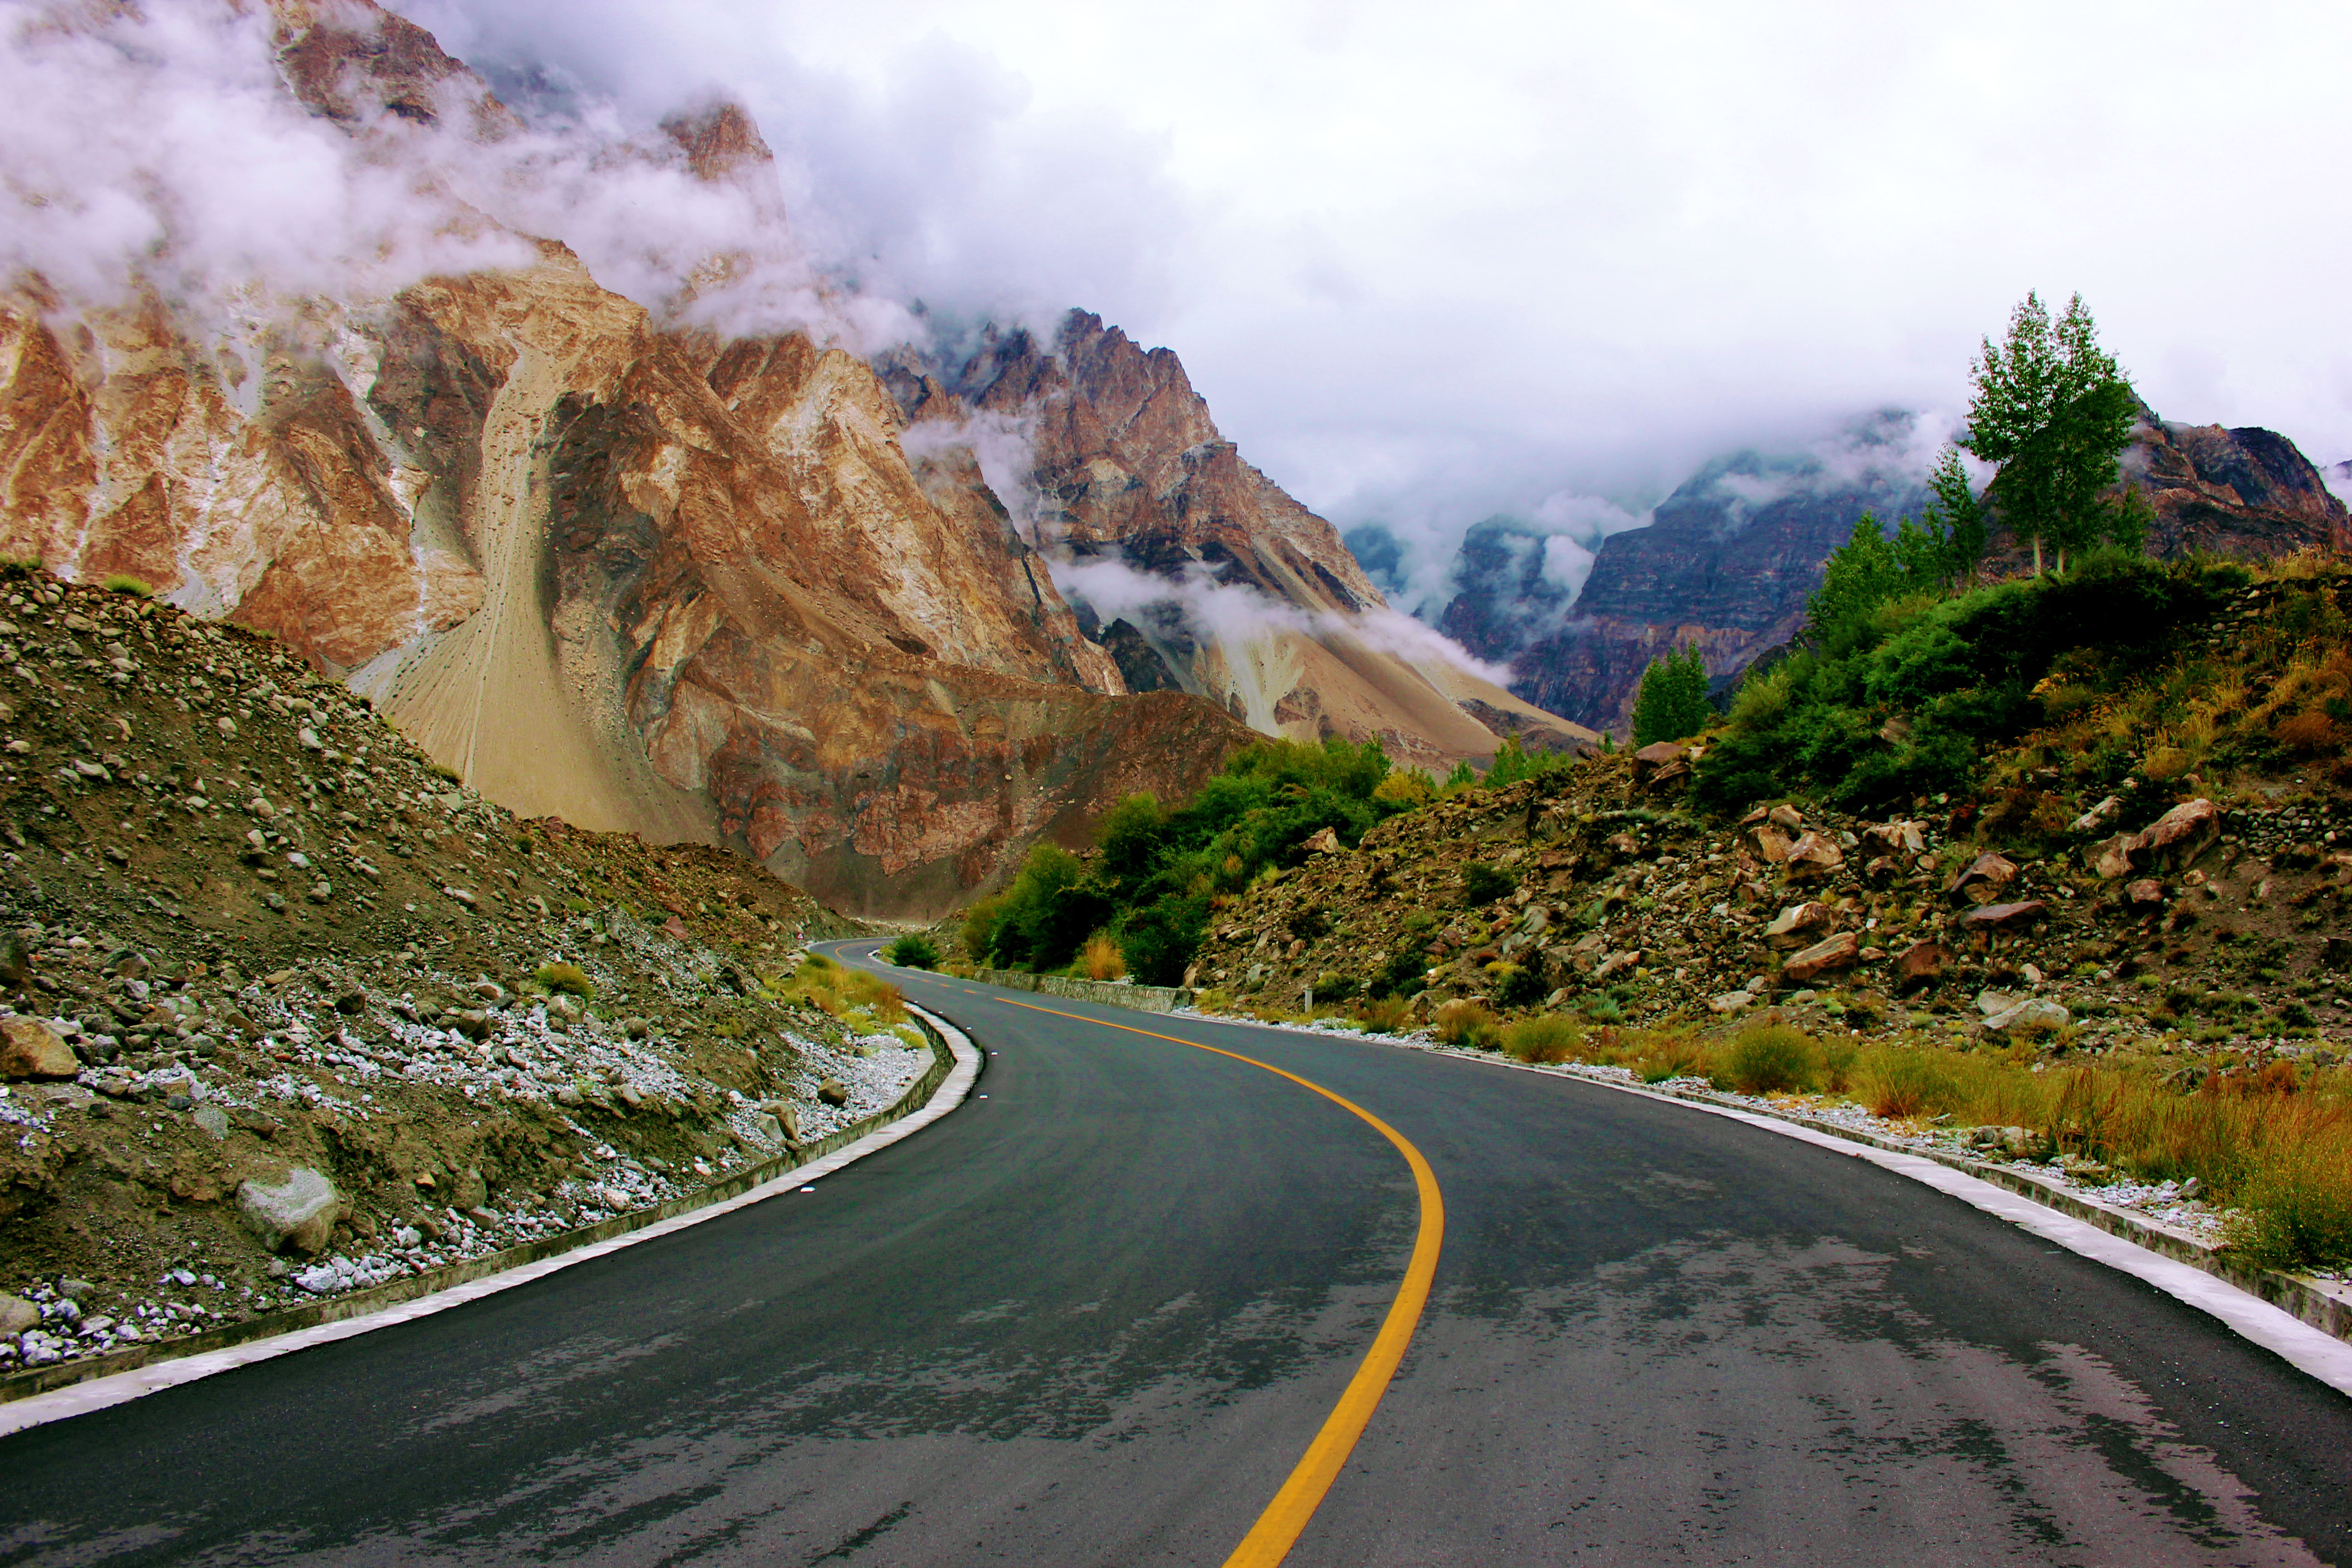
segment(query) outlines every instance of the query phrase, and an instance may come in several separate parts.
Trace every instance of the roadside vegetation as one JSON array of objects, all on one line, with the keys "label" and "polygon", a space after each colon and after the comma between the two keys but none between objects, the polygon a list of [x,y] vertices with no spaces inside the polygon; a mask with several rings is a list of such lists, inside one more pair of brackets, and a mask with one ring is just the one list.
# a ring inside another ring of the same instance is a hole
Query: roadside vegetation
[{"label": "roadside vegetation", "polygon": [[899,987],[869,972],[846,968],[822,953],[810,953],[793,971],[763,979],[764,993],[772,999],[800,1004],[825,1013],[857,1034],[890,1033],[919,1047],[926,1041],[909,1019]]},{"label": "roadside vegetation", "polygon": [[[1916,1132],[1953,1127],[2024,1130],[2029,1158],[2058,1161],[2077,1182],[2189,1183],[2211,1204],[2238,1212],[2228,1247],[2251,1264],[2291,1270],[2352,1268],[2352,1068],[2224,1054],[2185,1080],[2176,1063],[2058,1064],[2046,1052],[2063,1040],[2021,1038],[1963,1047],[1922,1030],[1909,1038],[1863,1040],[1769,1022],[1733,1026],[1681,1022],[1646,1028],[1597,1023],[1557,1011],[1507,1019],[1476,1001],[1455,999],[1437,1007],[1427,1033],[1440,1043],[1536,1063],[1625,1068],[1647,1084],[1697,1080],[1713,1089],[1786,1100],[1792,1110],[1844,1100]],[[1197,998],[1201,1009],[1277,1023],[1313,1023],[1386,1035],[1412,1029],[1401,1004],[1363,999],[1317,1005],[1311,1011],[1256,1005],[1213,990]]]},{"label": "roadside vegetation", "polygon": [[894,940],[885,951],[885,957],[895,965],[935,971],[940,967],[940,957],[936,946],[928,936],[919,932],[904,934]]}]

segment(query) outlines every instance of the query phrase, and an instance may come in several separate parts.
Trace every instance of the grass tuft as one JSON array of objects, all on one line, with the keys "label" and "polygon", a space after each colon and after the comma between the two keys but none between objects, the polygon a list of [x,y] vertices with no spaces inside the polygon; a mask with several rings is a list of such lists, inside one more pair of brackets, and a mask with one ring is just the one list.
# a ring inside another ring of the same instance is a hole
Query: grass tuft
[{"label": "grass tuft", "polygon": [[1445,1002],[1436,1009],[1432,1024],[1437,1038],[1444,1044],[1490,1050],[1498,1048],[1501,1042],[1500,1025],[1495,1014],[1482,1004],[1464,999]]},{"label": "grass tuft", "polygon": [[535,981],[551,992],[562,991],[589,1001],[594,998],[597,989],[592,979],[578,965],[564,962],[551,962],[540,965],[533,975]]}]

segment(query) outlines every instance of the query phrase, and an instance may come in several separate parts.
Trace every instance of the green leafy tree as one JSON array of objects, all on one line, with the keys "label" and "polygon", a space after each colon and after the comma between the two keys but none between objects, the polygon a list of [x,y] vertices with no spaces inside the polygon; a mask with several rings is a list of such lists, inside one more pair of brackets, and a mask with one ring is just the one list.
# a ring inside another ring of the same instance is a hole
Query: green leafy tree
[{"label": "green leafy tree", "polygon": [[[1714,713],[1707,696],[1708,679],[1700,650],[1694,645],[1680,652],[1671,651],[1653,660],[1644,672],[1637,695],[1633,717],[1633,742],[1637,747],[1688,736],[1704,728]],[[1869,531],[1876,537],[1876,525],[1873,521]]]},{"label": "green leafy tree", "polygon": [[2077,293],[2054,324],[2035,293],[2015,309],[2004,344],[1985,338],[1976,364],[1967,448],[1996,466],[1999,503],[2016,531],[2032,537],[2035,575],[2042,574],[2044,541],[2057,547],[2062,572],[2069,551],[2078,552],[2130,527],[2127,513],[2101,500],[2116,478],[2119,455],[2128,443],[2137,406],[2136,395],[2113,358],[2097,346],[2095,323]]},{"label": "green leafy tree", "polygon": [[1512,735],[1503,739],[1482,782],[1488,787],[1500,787],[1529,779],[1566,771],[1573,765],[1573,756],[1568,752],[1540,751],[1528,752],[1519,736]]}]

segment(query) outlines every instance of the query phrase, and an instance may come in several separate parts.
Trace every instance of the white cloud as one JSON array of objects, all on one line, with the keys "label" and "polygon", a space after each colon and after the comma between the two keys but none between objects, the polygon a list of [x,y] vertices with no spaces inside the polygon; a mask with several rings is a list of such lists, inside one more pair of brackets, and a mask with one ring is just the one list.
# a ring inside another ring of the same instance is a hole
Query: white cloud
[{"label": "white cloud", "polygon": [[[1530,517],[1563,490],[1640,515],[1706,458],[1740,445],[1804,447],[1864,410],[1958,408],[1969,357],[2027,289],[2086,294],[2110,346],[2167,417],[2279,427],[2323,463],[2352,455],[2352,296],[2335,278],[2352,225],[2340,200],[2339,62],[2352,55],[2352,10],[2273,3],[2210,11],[2159,2],[2119,29],[2106,12],[1978,0],[1923,9],[1827,0],[1794,9],[1696,0],[1637,6],[1473,0],[1444,16],[1396,0],[1207,0],[1176,10],[1044,0],[399,0],[399,7],[509,90],[533,83],[534,131],[492,154],[442,147],[439,177],[504,222],[563,237],[614,287],[741,329],[804,322],[861,347],[983,313],[1040,324],[1076,304],[1179,352],[1228,437],[1275,479],[1343,526],[1378,518],[1432,561],[1483,516]],[[0,123],[13,205],[0,256],[88,292],[132,256],[168,290],[229,303],[257,277],[292,292],[360,277],[379,288],[501,244],[448,221],[448,205],[279,100],[252,18],[199,0],[160,0],[97,37],[27,38],[36,6],[1,0]],[[660,148],[656,121],[718,93],[741,100],[777,150],[787,237],[740,191],[696,184]],[[755,286],[679,301],[680,273],[727,248],[761,257]],[[2181,192],[2229,192],[2225,207],[2180,205]]]},{"label": "white cloud", "polygon": [[[1231,437],[1276,480],[1344,525],[1373,518],[1435,544],[1496,510],[1521,516],[1564,487],[1641,510],[1710,455],[1741,444],[1806,443],[1863,410],[1958,407],[1970,356],[2027,289],[2086,293],[2109,344],[2168,416],[2281,427],[2322,462],[2352,454],[2352,296],[2334,278],[2352,227],[2340,201],[2339,62],[2352,54],[2352,10],[2281,4],[2234,6],[2224,22],[2180,3],[2144,7],[2124,29],[2105,11],[1980,0],[1927,8],[1821,2],[1791,9],[1702,0],[1640,6],[1475,0],[1444,16],[1396,0],[1209,0],[1177,10],[1020,0],[900,0],[849,8],[797,0],[694,0],[649,11],[609,0],[418,0],[494,57],[558,60],[579,79],[652,107],[715,80],[746,98],[793,163],[803,235],[824,259],[925,301],[1039,314],[1079,303],[1181,354]],[[2179,191],[2229,191],[2226,210],[2177,206]]]}]

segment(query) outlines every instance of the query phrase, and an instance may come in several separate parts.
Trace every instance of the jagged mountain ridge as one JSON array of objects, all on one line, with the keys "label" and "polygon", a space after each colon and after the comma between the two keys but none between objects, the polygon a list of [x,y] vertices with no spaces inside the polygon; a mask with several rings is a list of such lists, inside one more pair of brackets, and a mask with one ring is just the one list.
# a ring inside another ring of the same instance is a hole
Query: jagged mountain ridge
[{"label": "jagged mountain ridge", "polygon": [[[1926,499],[1924,476],[1888,460],[1856,467],[1810,454],[1742,452],[1711,461],[1658,505],[1652,524],[1603,539],[1580,595],[1544,575],[1538,530],[1499,518],[1470,530],[1453,570],[1456,592],[1435,618],[1437,626],[1482,658],[1511,665],[1514,692],[1547,709],[1624,735],[1642,674],[1654,657],[1696,644],[1720,686],[1798,632],[1824,563],[1865,510],[1887,523],[1916,511]],[[2148,550],[2166,559],[2197,551],[2258,558],[2347,545],[2347,513],[2319,471],[2286,437],[2263,427],[2229,428],[2169,422],[2147,408],[2122,460],[2123,480],[2149,503]],[[1998,527],[1998,487],[1986,569],[2005,574],[2027,569],[2030,548]],[[1874,421],[1883,433],[1898,416]]]},{"label": "jagged mountain ridge", "polygon": [[1226,442],[1174,353],[1144,350],[1090,312],[1071,310],[1046,348],[1028,331],[992,331],[957,364],[906,351],[885,357],[882,372],[909,425],[957,426],[979,419],[1018,433],[1024,481],[1036,503],[1032,529],[1090,633],[1113,652],[1130,688],[1197,692],[1263,733],[1381,741],[1395,757],[1428,768],[1490,755],[1503,734],[1555,748],[1597,738],[1476,675],[1389,605],[1329,522],[1301,506]]},{"label": "jagged mountain ridge", "polygon": [[[550,163],[535,144],[483,175],[482,159],[533,135],[478,76],[415,26],[369,5],[281,0],[268,12],[267,48],[286,94],[374,167],[410,171],[435,225],[508,247],[500,264],[438,273],[374,298],[310,294],[250,303],[230,334],[147,286],[128,303],[70,300],[37,277],[0,296],[0,544],[72,578],[135,575],[184,607],[268,631],[363,693],[477,788],[517,810],[661,838],[721,838],[831,900],[867,912],[931,912],[1003,876],[1038,836],[1076,842],[1099,810],[1132,790],[1188,794],[1249,731],[1380,738],[1427,766],[1491,753],[1498,732],[1579,733],[1418,647],[1403,657],[1350,634],[1353,619],[1386,610],[1331,531],[1224,444],[1171,352],[1145,353],[1089,315],[1050,351],[1008,335],[930,408],[900,405],[866,359],[808,329],[735,331],[719,304],[779,298],[804,314],[857,313],[796,262],[772,155],[748,114],[728,103],[667,120],[649,142],[599,151],[596,163],[696,182],[740,203],[754,220],[738,243],[690,258],[650,308],[614,292],[579,255],[478,205]],[[1264,604],[1265,636],[1189,638],[1180,616],[1148,626],[1073,613],[1052,568],[1106,553],[1154,571],[1197,560]],[[1035,481],[1060,561],[1044,560],[950,416],[1037,429]]]},{"label": "jagged mountain ridge", "polygon": [[[1187,793],[1248,732],[1222,711],[1176,692],[1133,697],[981,485],[969,452],[908,458],[896,407],[862,358],[797,331],[733,340],[662,321],[600,284],[563,245],[534,240],[521,264],[425,279],[381,301],[305,298],[251,325],[244,360],[206,339],[151,291],[130,306],[77,306],[32,279],[0,301],[0,542],[68,576],[136,575],[183,606],[268,631],[362,690],[478,788],[518,810],[663,838],[725,838],[835,902],[878,911],[937,910],[1003,872],[1038,835],[1076,838],[1099,809],[1134,789]],[[429,134],[497,141],[514,122],[475,75],[401,19],[359,5],[279,7],[272,38],[288,90],[384,161],[405,158]],[[665,128],[698,178],[757,183],[766,153],[740,111],[724,109]],[[716,256],[679,292],[689,303],[761,258]],[[492,225],[458,202],[452,221]]]}]

